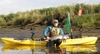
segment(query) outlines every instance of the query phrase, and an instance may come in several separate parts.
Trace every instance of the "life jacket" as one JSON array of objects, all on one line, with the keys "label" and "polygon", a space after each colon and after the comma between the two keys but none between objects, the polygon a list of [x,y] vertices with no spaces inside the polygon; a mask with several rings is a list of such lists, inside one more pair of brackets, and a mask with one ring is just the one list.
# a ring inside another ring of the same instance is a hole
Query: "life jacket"
[{"label": "life jacket", "polygon": [[52,27],[50,34],[50,36],[55,36],[60,34],[60,28],[58,28]]}]

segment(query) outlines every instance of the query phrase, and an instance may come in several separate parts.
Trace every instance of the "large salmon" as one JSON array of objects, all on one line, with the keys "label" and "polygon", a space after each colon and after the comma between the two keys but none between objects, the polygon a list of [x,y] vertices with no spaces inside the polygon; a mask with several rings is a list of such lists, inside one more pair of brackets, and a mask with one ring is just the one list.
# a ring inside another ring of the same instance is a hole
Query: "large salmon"
[{"label": "large salmon", "polygon": [[69,38],[69,35],[59,35],[51,37],[50,36],[50,40],[54,40],[61,39],[65,39]]}]

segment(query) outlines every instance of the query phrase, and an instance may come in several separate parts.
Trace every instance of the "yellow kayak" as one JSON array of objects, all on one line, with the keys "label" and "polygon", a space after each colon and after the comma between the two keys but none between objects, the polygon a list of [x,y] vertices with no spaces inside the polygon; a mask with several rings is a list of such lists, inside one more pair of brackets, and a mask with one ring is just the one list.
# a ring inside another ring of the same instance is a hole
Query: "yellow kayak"
[{"label": "yellow kayak", "polygon": [[[13,38],[1,38],[1,39],[5,44],[14,45],[36,45],[36,46],[40,45],[45,46],[47,42],[45,41],[40,41],[42,40],[38,41],[36,39],[34,40],[27,39],[25,40],[16,40]],[[81,38],[69,39],[67,39],[63,41],[62,39],[62,43],[59,45],[70,45],[83,44],[95,44],[97,40],[97,37],[85,37]]]},{"label": "yellow kayak", "polygon": [[47,42],[45,41],[37,41],[36,39],[34,40],[29,39],[23,40],[16,40],[13,38],[1,38],[1,39],[5,44],[10,45],[33,45],[40,46],[38,45],[45,46]]},{"label": "yellow kayak", "polygon": [[76,45],[81,44],[81,45],[88,44],[95,44],[97,40],[97,37],[84,37],[82,38],[70,39],[65,40],[67,41],[62,41],[61,45],[75,45],[78,44]]},{"label": "yellow kayak", "polygon": [[[95,45],[69,45],[65,46],[60,46],[60,49],[62,52],[65,48],[66,52],[87,52],[85,51],[93,52],[97,52],[97,47],[96,49]],[[48,47],[42,46],[34,46],[20,45],[12,45],[14,46],[9,45],[5,45],[2,49],[2,51],[6,52],[4,51],[15,50],[35,50],[33,51],[41,50],[45,50],[43,51],[48,50],[48,51],[51,50],[46,48]],[[55,47],[55,49],[56,49],[56,48]]]}]

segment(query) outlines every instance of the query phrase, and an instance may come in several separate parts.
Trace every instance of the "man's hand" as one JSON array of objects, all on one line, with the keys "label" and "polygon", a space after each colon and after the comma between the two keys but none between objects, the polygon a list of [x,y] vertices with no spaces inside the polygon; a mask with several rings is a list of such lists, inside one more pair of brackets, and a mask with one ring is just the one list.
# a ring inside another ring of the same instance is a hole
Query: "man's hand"
[{"label": "man's hand", "polygon": [[49,40],[50,40],[50,37],[47,36],[46,39]]},{"label": "man's hand", "polygon": [[46,38],[45,36],[46,40],[44,40],[48,42],[50,39],[50,37],[46,36]]}]

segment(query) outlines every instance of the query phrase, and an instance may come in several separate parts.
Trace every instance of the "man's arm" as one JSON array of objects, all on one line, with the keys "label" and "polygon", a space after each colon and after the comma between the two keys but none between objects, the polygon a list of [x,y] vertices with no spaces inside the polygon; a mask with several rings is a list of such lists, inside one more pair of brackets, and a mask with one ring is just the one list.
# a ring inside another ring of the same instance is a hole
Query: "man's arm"
[{"label": "man's arm", "polygon": [[48,36],[48,32],[50,32],[51,26],[49,26],[44,30],[43,34],[45,38],[46,37]]}]

